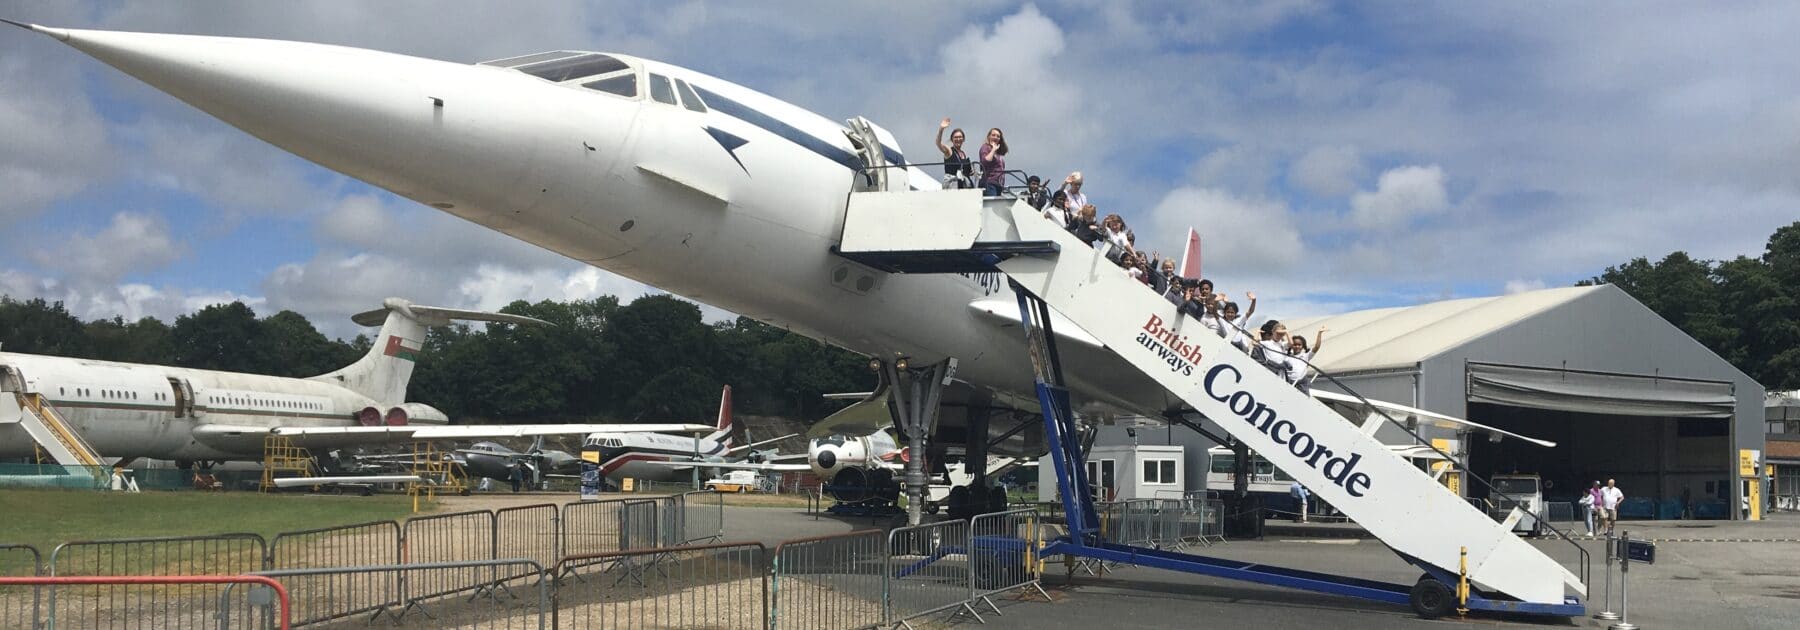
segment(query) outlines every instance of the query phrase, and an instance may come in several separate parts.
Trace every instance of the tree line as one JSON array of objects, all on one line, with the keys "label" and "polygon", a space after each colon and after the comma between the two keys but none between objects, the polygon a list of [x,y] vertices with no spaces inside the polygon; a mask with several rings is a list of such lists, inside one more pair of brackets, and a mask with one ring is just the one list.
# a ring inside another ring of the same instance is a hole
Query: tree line
[{"label": "tree line", "polygon": [[[721,386],[731,384],[737,413],[815,420],[839,406],[821,397],[826,393],[870,390],[875,379],[861,356],[746,318],[707,324],[694,304],[665,295],[644,297],[623,305],[613,296],[573,301],[514,302],[501,310],[552,322],[551,327],[500,324],[443,326],[428,331],[414,373],[408,399],[433,405],[456,421],[531,422],[571,420],[705,420],[716,412]],[[286,310],[261,318],[243,302],[207,306],[176,318],[172,325],[149,316],[130,323],[119,317],[83,322],[57,301],[0,299],[0,350],[294,377],[316,376],[350,364],[367,352],[373,342],[367,333],[348,339],[329,339],[301,314]]]},{"label": "tree line", "polygon": [[[438,407],[456,421],[530,422],[556,420],[696,420],[712,416],[722,384],[732,384],[737,412],[814,420],[836,407],[821,394],[869,390],[876,380],[861,356],[746,318],[707,324],[694,304],[667,295],[644,297],[622,305],[615,296],[573,301],[513,302],[502,311],[551,321],[552,326],[485,325],[437,327],[427,333],[408,398]],[[168,323],[149,317],[129,322],[119,317],[82,322],[60,303],[0,297],[0,350],[297,377],[320,375],[351,363],[367,352],[373,341],[365,334],[349,339],[329,339],[301,314],[286,310],[261,318],[243,302],[207,306]],[[1698,260],[1678,250],[1655,262],[1638,257],[1579,284],[1615,284],[1771,390],[1800,389],[1800,221],[1775,230],[1761,256],[1719,261]]]},{"label": "tree line", "polygon": [[1615,284],[1772,391],[1800,389],[1800,221],[1775,230],[1760,257],[1741,256],[1725,261],[1698,260],[1679,250],[1653,262],[1642,256],[1606,269],[1602,274],[1578,285]]}]

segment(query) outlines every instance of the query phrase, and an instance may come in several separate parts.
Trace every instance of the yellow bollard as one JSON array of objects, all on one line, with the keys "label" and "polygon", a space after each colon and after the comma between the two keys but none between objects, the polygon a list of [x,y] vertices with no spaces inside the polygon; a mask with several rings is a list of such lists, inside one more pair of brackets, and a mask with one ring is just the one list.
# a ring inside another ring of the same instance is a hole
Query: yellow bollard
[{"label": "yellow bollard", "polygon": [[1459,566],[1459,579],[1457,588],[1458,606],[1458,615],[1466,617],[1469,611],[1467,607],[1470,591],[1467,569],[1467,547],[1463,545],[1460,549]]}]

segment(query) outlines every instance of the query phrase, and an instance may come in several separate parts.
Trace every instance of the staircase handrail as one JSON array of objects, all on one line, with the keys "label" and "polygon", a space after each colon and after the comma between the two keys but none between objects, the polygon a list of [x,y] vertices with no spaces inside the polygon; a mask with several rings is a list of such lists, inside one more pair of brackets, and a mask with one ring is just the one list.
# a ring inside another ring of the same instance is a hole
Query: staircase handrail
[{"label": "staircase handrail", "polygon": [[[19,396],[38,418],[45,421],[47,428],[78,458],[83,460],[82,465],[90,467],[101,467],[103,463],[94,449],[78,432],[68,425],[64,417],[48,401],[47,397],[40,393],[18,392]],[[94,474],[99,475],[97,469]]]},{"label": "staircase handrail", "polygon": [[[1388,422],[1399,428],[1414,439],[1416,443],[1429,448],[1443,458],[1452,468],[1479,483],[1489,491],[1490,498],[1485,500],[1492,504],[1491,497],[1496,496],[1523,506],[1518,499],[1496,488],[1484,478],[1478,475],[1436,445],[1427,440],[1406,424],[1395,419],[1384,410],[1325,370],[1314,364],[1306,358],[1297,356],[1281,350],[1263,347],[1262,352],[1278,354],[1299,361],[1328,381],[1359,401]],[[1538,524],[1548,529],[1578,552],[1583,585],[1590,581],[1590,553],[1561,529],[1557,528],[1542,517],[1537,517]],[[1219,321],[1245,336],[1254,340],[1250,333],[1233,322],[1220,318]]]}]

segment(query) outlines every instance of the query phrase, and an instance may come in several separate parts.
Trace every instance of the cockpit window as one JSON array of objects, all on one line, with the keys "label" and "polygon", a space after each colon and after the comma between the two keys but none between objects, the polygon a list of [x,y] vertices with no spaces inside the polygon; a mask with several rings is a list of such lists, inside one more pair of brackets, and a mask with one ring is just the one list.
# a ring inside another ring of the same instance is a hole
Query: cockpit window
[{"label": "cockpit window", "polygon": [[553,82],[562,82],[621,70],[629,67],[624,62],[610,56],[598,54],[588,54],[575,57],[535,63],[517,68],[523,72]]},{"label": "cockpit window", "polygon": [[668,77],[656,74],[649,74],[650,92],[651,97],[658,102],[672,105],[676,104],[675,96],[670,84]]},{"label": "cockpit window", "polygon": [[578,56],[585,54],[577,51],[568,51],[552,51],[525,55],[481,62],[477,65],[485,65],[506,68],[512,68],[555,59],[560,59]]},{"label": "cockpit window", "polygon": [[584,88],[626,97],[636,97],[638,92],[636,72],[605,78],[582,84]]},{"label": "cockpit window", "polygon": [[693,111],[705,113],[708,110],[693,89],[684,80],[676,79],[675,84],[680,94],[683,105],[686,108]]}]

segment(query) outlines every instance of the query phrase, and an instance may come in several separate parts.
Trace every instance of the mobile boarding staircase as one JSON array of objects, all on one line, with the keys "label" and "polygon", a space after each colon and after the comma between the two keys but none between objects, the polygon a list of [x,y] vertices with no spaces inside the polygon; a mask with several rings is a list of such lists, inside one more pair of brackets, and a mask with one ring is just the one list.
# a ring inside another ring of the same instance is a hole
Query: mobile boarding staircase
[{"label": "mobile boarding staircase", "polygon": [[98,477],[106,475],[102,470],[105,464],[101,456],[42,394],[20,391],[0,392],[0,423],[17,423],[58,465],[83,467]]},{"label": "mobile boarding staircase", "polygon": [[[1195,321],[1024,202],[1010,197],[983,198],[978,190],[888,191],[879,165],[865,171],[849,199],[838,255],[887,271],[902,273],[1003,272],[1017,294],[1068,532],[1041,550],[1041,556],[1076,556],[1414,606],[1424,616],[1438,616],[1457,608],[1564,616],[1583,615],[1584,579],[1509,531],[1518,514],[1499,523],[1346,420]],[[1086,476],[1085,463],[1051,325],[1052,308],[1141,371],[1339,509],[1424,574],[1415,585],[1389,583],[1120,544],[1103,539]]]}]

